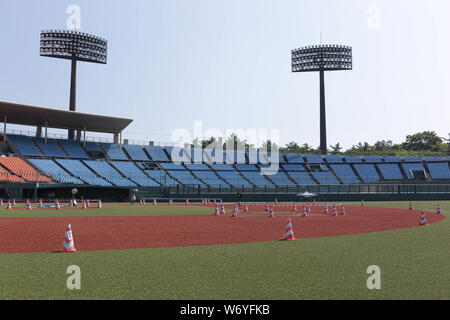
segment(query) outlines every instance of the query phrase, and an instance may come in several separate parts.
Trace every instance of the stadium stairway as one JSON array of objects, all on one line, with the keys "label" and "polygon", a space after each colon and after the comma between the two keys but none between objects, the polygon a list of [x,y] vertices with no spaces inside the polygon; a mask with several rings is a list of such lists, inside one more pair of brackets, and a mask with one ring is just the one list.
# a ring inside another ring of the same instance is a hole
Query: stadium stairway
[{"label": "stadium stairway", "polygon": [[403,180],[408,180],[407,174],[406,173],[402,165],[400,164],[402,163],[398,164],[399,168],[403,178]]},{"label": "stadium stairway", "polygon": [[379,168],[378,169],[378,164],[380,163],[374,163],[373,165],[375,169],[375,170],[380,178],[380,181],[385,181],[384,177]]},{"label": "stadium stairway", "polygon": [[354,163],[348,163],[353,172],[358,179],[359,179],[360,183],[363,183],[364,181],[357,171],[354,166]]}]

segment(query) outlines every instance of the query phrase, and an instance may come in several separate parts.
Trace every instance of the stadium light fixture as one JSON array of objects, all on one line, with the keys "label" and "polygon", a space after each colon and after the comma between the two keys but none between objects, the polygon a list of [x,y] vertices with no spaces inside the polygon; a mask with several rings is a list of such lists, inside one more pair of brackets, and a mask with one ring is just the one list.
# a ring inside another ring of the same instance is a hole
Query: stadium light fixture
[{"label": "stadium light fixture", "polygon": [[[71,61],[71,74],[70,97],[70,101],[69,110],[76,111],[76,71],[77,61],[81,61],[94,63],[105,64],[107,63],[107,40],[101,38],[97,36],[76,31],[56,30],[46,30],[41,32],[40,39],[40,56],[72,60]],[[70,129],[68,135],[70,139],[74,139],[74,130]]]},{"label": "stadium light fixture", "polygon": [[313,45],[292,50],[292,72],[320,72],[320,147],[322,154],[327,154],[326,126],[325,97],[324,72],[327,71],[352,70],[353,65],[352,56],[352,49],[350,46],[336,45]]}]

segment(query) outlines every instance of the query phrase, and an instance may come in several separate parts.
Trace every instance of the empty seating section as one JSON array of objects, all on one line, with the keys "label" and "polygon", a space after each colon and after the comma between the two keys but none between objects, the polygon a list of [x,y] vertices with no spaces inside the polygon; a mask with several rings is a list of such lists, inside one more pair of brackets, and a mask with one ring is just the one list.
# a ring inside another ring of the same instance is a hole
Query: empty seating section
[{"label": "empty seating section", "polygon": [[448,162],[444,162],[442,163],[427,163],[428,168],[430,172],[432,179],[450,179],[450,175],[449,164]]},{"label": "empty seating section", "polygon": [[422,163],[402,163],[402,166],[405,172],[408,179],[412,179],[411,170],[414,171],[424,171],[424,167],[423,167]]},{"label": "empty seating section", "polygon": [[131,145],[124,145],[123,147],[129,155],[132,160],[139,161],[147,161],[149,160],[141,146]]},{"label": "empty seating section", "polygon": [[401,172],[397,163],[393,164],[378,164],[378,167],[382,175],[385,180],[399,180],[403,179]]},{"label": "empty seating section", "polygon": [[174,178],[184,185],[199,185],[204,186],[204,185],[201,181],[196,178],[188,171],[181,171],[169,170],[168,173]]},{"label": "empty seating section", "polygon": [[151,179],[143,172],[133,163],[132,162],[118,161],[111,161],[111,164],[125,176],[141,186],[159,186],[160,184]]},{"label": "empty seating section", "polygon": [[421,161],[421,159],[417,157],[411,156],[405,156],[404,159],[405,162],[417,162]]},{"label": "empty seating section", "polygon": [[444,161],[444,157],[424,157],[424,160],[428,162],[435,162]]},{"label": "empty seating section", "polygon": [[321,156],[320,155],[312,154],[308,154],[304,157],[306,157],[307,162],[312,163],[322,163],[323,161]]},{"label": "empty seating section", "polygon": [[153,161],[170,161],[166,154],[165,153],[162,147],[158,146],[146,146],[144,148]]},{"label": "empty seating section", "polygon": [[323,171],[329,171],[329,168],[325,165],[320,165],[320,167],[322,170]]},{"label": "empty seating section", "polygon": [[378,163],[381,162],[381,157],[379,156],[364,156],[365,163],[366,162]]},{"label": "empty seating section", "polygon": [[4,181],[19,182],[24,182],[24,180],[16,175],[14,174],[13,174],[6,169],[0,166],[0,181]]},{"label": "empty seating section", "polygon": [[257,187],[275,187],[275,185],[267,179],[258,171],[242,171],[241,174],[254,185]]},{"label": "empty seating section", "polygon": [[101,146],[107,155],[111,160],[128,160],[127,156],[125,154],[122,150],[117,144],[107,143],[100,143]]},{"label": "empty seating section", "polygon": [[164,186],[175,186],[180,184],[180,183],[176,181],[168,175],[165,171],[161,170],[144,170],[146,174],[159,183]]},{"label": "empty seating section", "polygon": [[32,141],[29,137],[25,136],[8,135],[7,137],[8,141],[12,142],[12,143],[22,155],[29,156],[42,156],[42,154],[35,146]]},{"label": "empty seating section", "polygon": [[257,165],[251,164],[234,164],[235,168],[239,171],[259,171],[259,169],[255,166]]},{"label": "empty seating section", "polygon": [[56,140],[70,158],[75,158],[86,159],[89,157],[88,156],[81,146],[80,143],[74,140]]},{"label": "empty seating section", "polygon": [[225,150],[224,155],[225,153],[226,159],[226,163],[235,163],[242,164],[246,163],[246,160],[245,153],[239,150]]},{"label": "empty seating section", "polygon": [[327,162],[330,163],[341,163],[343,162],[342,157],[343,156],[337,155],[327,155],[326,158]]},{"label": "empty seating section", "polygon": [[196,177],[200,179],[206,184],[212,187],[228,186],[228,184],[224,181],[217,177],[215,173],[213,171],[209,170],[210,171],[192,171],[192,172]]},{"label": "empty seating section", "polygon": [[362,162],[361,157],[362,156],[346,156],[344,157],[347,163],[358,163]]},{"label": "empty seating section", "polygon": [[90,152],[94,151],[95,152],[103,152],[100,147],[99,147],[97,143],[93,142],[88,141],[90,142],[86,142],[85,147],[86,150]]},{"label": "empty seating section", "polygon": [[306,168],[301,164],[282,164],[281,167],[286,171],[306,171]]},{"label": "empty seating section", "polygon": [[185,166],[188,168],[186,169],[193,170],[208,170],[208,171],[210,170],[208,166],[205,164],[199,164],[195,163],[195,164],[186,163]]},{"label": "empty seating section", "polygon": [[345,184],[351,184],[360,183],[360,181],[353,171],[349,164],[332,164],[330,165],[332,170],[341,181]]},{"label": "empty seating section", "polygon": [[51,179],[42,174],[38,172],[32,167],[20,158],[12,157],[0,157],[0,164],[16,175],[22,178],[27,181],[51,182]]},{"label": "empty seating section", "polygon": [[373,164],[354,164],[354,167],[363,181],[367,183],[372,183],[377,182],[381,179],[380,178]]},{"label": "empty seating section", "polygon": [[307,172],[289,172],[288,175],[299,185],[315,185],[317,184],[310,176]]},{"label": "empty seating section", "polygon": [[49,157],[57,157],[64,158],[66,157],[62,151],[53,139],[47,139],[47,141],[44,140],[46,139],[40,138],[35,138],[35,142],[45,155]]},{"label": "empty seating section", "polygon": [[160,163],[160,165],[163,169],[170,170],[187,170],[182,166],[184,165],[173,163]]},{"label": "empty seating section", "polygon": [[313,177],[320,183],[318,184],[328,185],[332,185],[339,184],[339,181],[330,173],[332,172],[323,172],[317,171],[319,172],[312,172]]},{"label": "empty seating section", "polygon": [[250,183],[241,176],[239,174],[237,171],[217,171],[218,175],[232,186],[237,187],[251,187]]},{"label": "empty seating section", "polygon": [[225,163],[227,162],[227,158],[225,153],[221,150],[214,149],[210,149],[208,150],[204,150],[204,158],[208,160],[209,163],[219,163],[217,164]]},{"label": "empty seating section", "polygon": [[108,163],[105,161],[86,160],[85,163],[87,165],[99,175],[112,183],[117,186],[136,186],[136,184],[132,182],[128,179],[124,177]]},{"label": "empty seating section", "polygon": [[395,163],[399,163],[401,161],[400,157],[391,156],[389,157],[384,157],[384,162]]},{"label": "empty seating section", "polygon": [[295,185],[295,183],[290,179],[289,178],[286,173],[282,171],[279,171],[272,175],[267,175],[266,177],[273,181],[276,185],[281,186]]},{"label": "empty seating section", "polygon": [[55,161],[59,163],[63,167],[73,175],[91,185],[100,186],[112,186],[112,184],[100,177],[99,177],[87,167],[79,160],[67,159],[56,159]]},{"label": "empty seating section", "polygon": [[55,162],[49,159],[30,159],[29,161],[36,167],[41,171],[52,178],[52,179],[62,183],[79,184],[84,184],[84,182],[68,173]]},{"label": "empty seating section", "polygon": [[199,148],[191,148],[190,151],[189,157],[191,162],[193,163],[197,163],[199,164],[204,162],[203,159],[203,149]]},{"label": "empty seating section", "polygon": [[215,171],[234,171],[233,166],[230,164],[210,164],[211,168]]},{"label": "empty seating section", "polygon": [[286,154],[285,155],[288,163],[304,163],[303,155],[299,154],[288,154],[290,153]]}]

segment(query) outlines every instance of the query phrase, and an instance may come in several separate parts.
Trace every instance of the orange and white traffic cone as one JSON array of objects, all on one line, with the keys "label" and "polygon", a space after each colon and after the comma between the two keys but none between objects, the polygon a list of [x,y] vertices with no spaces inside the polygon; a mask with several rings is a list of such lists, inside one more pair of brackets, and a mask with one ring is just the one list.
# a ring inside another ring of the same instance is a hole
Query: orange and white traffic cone
[{"label": "orange and white traffic cone", "polygon": [[10,200],[8,200],[7,207],[6,208],[7,210],[11,210],[12,208]]},{"label": "orange and white traffic cone", "polygon": [[345,215],[345,209],[344,205],[341,205],[340,211],[339,215]]},{"label": "orange and white traffic cone", "polygon": [[278,199],[276,197],[274,202],[276,203],[274,204],[278,206]]},{"label": "orange and white traffic cone", "polygon": [[248,205],[249,204],[245,203],[244,207],[244,211],[246,214],[249,210]]},{"label": "orange and white traffic cone", "polygon": [[328,209],[328,205],[326,204],[325,203],[323,210],[323,214],[328,214],[329,213]]},{"label": "orange and white traffic cone", "polygon": [[316,207],[316,201],[317,200],[313,199],[313,206]]},{"label": "orange and white traffic cone", "polygon": [[69,206],[72,207],[74,206],[73,199],[70,199],[70,201]]},{"label": "orange and white traffic cone", "polygon": [[336,205],[334,205],[333,208],[332,212],[332,216],[337,216],[337,212]]},{"label": "orange and white traffic cone", "polygon": [[311,211],[311,209],[309,203],[308,203],[306,207],[307,213],[310,213]]},{"label": "orange and white traffic cone", "polygon": [[274,211],[272,206],[270,206],[269,209],[269,213],[268,218],[275,218]]},{"label": "orange and white traffic cone", "polygon": [[82,209],[85,210],[87,209],[86,203],[87,202],[83,200]]},{"label": "orange and white traffic cone", "polygon": [[173,205],[173,199],[171,199],[170,198],[169,203],[170,206]]},{"label": "orange and white traffic cone", "polygon": [[221,198],[220,200],[220,204],[222,205],[223,204],[223,200]]},{"label": "orange and white traffic cone", "polygon": [[216,216],[220,215],[218,206],[215,206],[214,212],[214,216]]},{"label": "orange and white traffic cone", "polygon": [[73,236],[71,228],[71,224],[68,224],[66,227],[65,237],[63,243],[63,244],[61,252],[76,252],[76,250],[74,246],[74,243]]},{"label": "orange and white traffic cone", "polygon": [[409,203],[409,210],[413,210],[413,204],[411,200]]},{"label": "orange and white traffic cone", "polygon": [[364,200],[361,200],[361,207],[365,207],[365,203]]},{"label": "orange and white traffic cone", "polygon": [[15,206],[16,206],[16,199],[13,199],[12,205]]},{"label": "orange and white traffic cone", "polygon": [[428,225],[426,217],[424,210],[421,210],[420,218],[419,223],[419,225]]},{"label": "orange and white traffic cone", "polygon": [[216,205],[217,205],[217,203],[216,199],[214,199],[213,204]]},{"label": "orange and white traffic cone", "polygon": [[32,210],[32,208],[29,200],[27,200],[26,205],[26,210]]},{"label": "orange and white traffic cone", "polygon": [[55,203],[55,207],[57,210],[61,210],[61,208],[58,200],[56,200]]},{"label": "orange and white traffic cone", "polygon": [[220,214],[225,214],[225,208],[223,204],[220,206]]},{"label": "orange and white traffic cone", "polygon": [[267,202],[265,206],[265,211],[268,212],[270,208],[269,209],[269,205]]},{"label": "orange and white traffic cone", "polygon": [[3,206],[3,199],[0,199],[0,206]]},{"label": "orange and white traffic cone", "polygon": [[307,217],[307,209],[304,205],[302,208],[302,215],[301,216],[303,217]]},{"label": "orange and white traffic cone", "polygon": [[101,210],[102,206],[102,201],[100,200],[99,199],[97,208],[100,208]]},{"label": "orange and white traffic cone", "polygon": [[289,217],[287,223],[286,227],[285,225],[284,236],[282,240],[296,240],[294,236],[294,234],[293,229],[291,221],[291,217]]},{"label": "orange and white traffic cone", "polygon": [[39,201],[39,206],[40,208],[44,207],[43,204],[43,202],[41,198]]},{"label": "orange and white traffic cone", "polygon": [[186,199],[186,203],[185,201],[186,206],[189,206],[189,199]]},{"label": "orange and white traffic cone", "polygon": [[441,214],[441,212],[440,203],[438,203],[436,211],[436,214]]},{"label": "orange and white traffic cone", "polygon": [[297,206],[295,202],[294,203],[292,208],[292,212],[297,212]]},{"label": "orange and white traffic cone", "polygon": [[234,218],[237,217],[238,212],[238,208],[236,207],[234,207],[232,212],[232,216],[230,216]]}]

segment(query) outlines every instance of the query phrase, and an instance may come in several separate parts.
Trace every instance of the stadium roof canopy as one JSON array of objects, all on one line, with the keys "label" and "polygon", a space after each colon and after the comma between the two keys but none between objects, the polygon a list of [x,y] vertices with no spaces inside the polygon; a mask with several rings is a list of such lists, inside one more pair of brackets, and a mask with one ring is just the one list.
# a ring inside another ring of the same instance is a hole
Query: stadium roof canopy
[{"label": "stadium roof canopy", "polygon": [[41,127],[64,129],[84,130],[86,131],[119,134],[134,120],[130,119],[105,116],[55,109],[44,107],[34,106],[15,103],[10,102],[0,101],[0,120],[10,124],[14,124]]}]

